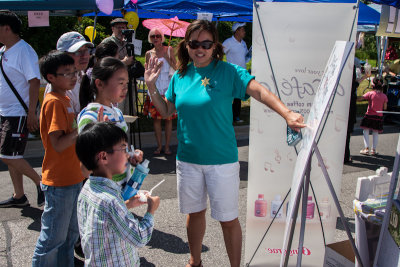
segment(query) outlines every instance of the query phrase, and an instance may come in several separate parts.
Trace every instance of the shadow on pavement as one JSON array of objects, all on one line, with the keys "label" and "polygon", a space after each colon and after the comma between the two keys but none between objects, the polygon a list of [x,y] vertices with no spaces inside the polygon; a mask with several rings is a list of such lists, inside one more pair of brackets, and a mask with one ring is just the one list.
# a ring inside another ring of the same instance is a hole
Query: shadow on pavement
[{"label": "shadow on pavement", "polygon": [[246,161],[239,161],[240,165],[240,180],[243,181],[248,181],[248,162]]},{"label": "shadow on pavement", "polygon": [[140,266],[143,267],[153,267],[157,266],[152,263],[147,261],[146,258],[142,257],[140,257]]},{"label": "shadow on pavement", "polygon": [[[176,254],[186,254],[190,252],[189,249],[187,242],[184,242],[181,238],[174,235],[163,232],[156,229],[154,229],[151,240],[150,241],[146,246],[153,248],[161,249],[167,252],[173,253]],[[202,252],[206,252],[210,249],[208,247],[203,245],[202,248]]]},{"label": "shadow on pavement", "polygon": [[41,218],[43,211],[40,209],[35,207],[27,206],[28,207],[23,207],[21,210],[21,216],[24,217],[31,218],[33,221],[28,227],[29,230],[40,232],[41,228]]},{"label": "shadow on pavement", "polygon": [[[351,232],[351,233],[355,233],[355,221],[354,217],[350,218],[349,217],[345,217],[346,222]],[[345,229],[341,221],[340,217],[337,218],[336,229],[344,231]]]},{"label": "shadow on pavement", "polygon": [[353,162],[351,163],[346,163],[347,166],[353,166],[351,167],[366,169],[374,171],[378,169],[379,167],[383,166],[387,166],[388,168],[388,172],[392,171],[393,166],[394,162],[394,158],[393,156],[383,155],[367,156],[361,155],[352,155]]}]

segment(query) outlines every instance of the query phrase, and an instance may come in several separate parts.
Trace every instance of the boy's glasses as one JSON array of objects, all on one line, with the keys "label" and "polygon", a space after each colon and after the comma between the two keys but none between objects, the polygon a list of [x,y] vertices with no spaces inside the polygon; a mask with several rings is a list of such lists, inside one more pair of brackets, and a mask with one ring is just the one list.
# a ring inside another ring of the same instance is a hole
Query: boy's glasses
[{"label": "boy's glasses", "polygon": [[106,151],[106,152],[111,154],[115,152],[116,151],[122,151],[126,153],[127,154],[131,153],[130,152],[129,148],[127,145],[126,147],[118,149],[113,149]]},{"label": "boy's glasses", "polygon": [[64,78],[69,78],[71,79],[77,77],[78,73],[78,71],[73,71],[75,72],[65,73],[56,73],[56,75],[66,77]]},{"label": "boy's glasses", "polygon": [[190,40],[188,43],[189,47],[192,49],[197,49],[201,46],[204,49],[208,50],[213,46],[214,42],[209,40],[207,40],[200,42],[196,40]]},{"label": "boy's glasses", "polygon": [[156,35],[150,35],[151,40],[152,39],[157,38],[159,38],[163,37],[159,34],[154,34]]}]

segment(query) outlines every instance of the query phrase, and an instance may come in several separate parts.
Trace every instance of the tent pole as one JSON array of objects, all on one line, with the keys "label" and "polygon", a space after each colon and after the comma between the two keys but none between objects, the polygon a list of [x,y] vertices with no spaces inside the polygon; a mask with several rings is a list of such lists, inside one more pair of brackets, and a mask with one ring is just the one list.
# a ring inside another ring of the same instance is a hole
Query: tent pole
[{"label": "tent pole", "polygon": [[98,12],[95,12],[94,24],[93,28],[94,28],[92,36],[92,42],[93,42],[95,37],[96,27],[97,22]]},{"label": "tent pole", "polygon": [[384,44],[383,42],[383,47],[381,57],[381,66],[379,72],[380,76],[382,76],[383,62],[384,64],[385,59],[385,55],[387,47],[387,42],[388,38],[386,35],[384,38],[383,36]]},{"label": "tent pole", "polygon": [[[376,42],[377,54],[377,60],[378,60],[377,62],[378,72],[380,72],[381,66],[381,54],[380,37],[378,36],[374,37],[376,38]],[[375,34],[377,29],[377,25],[375,25]]]}]

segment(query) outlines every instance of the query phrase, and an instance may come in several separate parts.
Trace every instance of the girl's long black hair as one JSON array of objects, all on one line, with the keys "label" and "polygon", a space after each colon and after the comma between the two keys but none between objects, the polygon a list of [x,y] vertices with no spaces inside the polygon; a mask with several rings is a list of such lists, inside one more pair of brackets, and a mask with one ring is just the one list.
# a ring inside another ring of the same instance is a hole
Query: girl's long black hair
[{"label": "girl's long black hair", "polygon": [[98,79],[105,82],[112,77],[115,72],[121,69],[126,69],[125,64],[120,60],[113,57],[106,57],[99,60],[94,66],[92,70],[90,76],[88,73],[86,81],[82,80],[80,90],[80,104],[82,109],[88,105],[89,103],[94,102],[95,98],[98,92],[97,88],[95,84],[95,80]]}]

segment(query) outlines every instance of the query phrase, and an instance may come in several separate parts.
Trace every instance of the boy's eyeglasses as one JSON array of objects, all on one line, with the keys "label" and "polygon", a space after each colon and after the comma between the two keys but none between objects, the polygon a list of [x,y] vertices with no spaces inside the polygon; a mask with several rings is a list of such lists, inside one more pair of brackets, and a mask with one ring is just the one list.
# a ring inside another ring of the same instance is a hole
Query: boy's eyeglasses
[{"label": "boy's eyeglasses", "polygon": [[106,151],[106,152],[111,154],[115,152],[116,151],[122,151],[126,153],[127,154],[131,153],[130,152],[129,148],[127,145],[126,147],[118,149],[113,149]]},{"label": "boy's eyeglasses", "polygon": [[73,71],[75,72],[65,73],[56,73],[56,75],[66,77],[64,78],[69,78],[71,79],[77,77],[78,73],[78,71]]},{"label": "boy's eyeglasses", "polygon": [[189,47],[192,49],[197,49],[201,46],[204,49],[208,50],[213,46],[214,42],[209,40],[207,40],[200,42],[196,40],[190,40],[188,43]]},{"label": "boy's eyeglasses", "polygon": [[157,38],[159,38],[163,37],[159,34],[154,34],[156,35],[150,35],[151,40],[152,39]]},{"label": "boy's eyeglasses", "polygon": [[78,57],[81,56],[85,56],[91,54],[91,50],[87,49],[85,49],[80,51],[74,52],[72,52],[70,53]]}]

